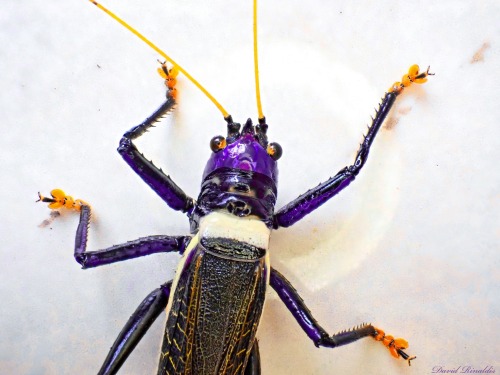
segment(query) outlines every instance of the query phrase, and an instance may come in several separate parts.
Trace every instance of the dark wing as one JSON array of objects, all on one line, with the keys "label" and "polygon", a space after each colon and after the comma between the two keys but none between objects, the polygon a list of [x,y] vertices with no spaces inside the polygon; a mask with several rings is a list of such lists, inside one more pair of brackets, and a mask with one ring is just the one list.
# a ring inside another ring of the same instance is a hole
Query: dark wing
[{"label": "dark wing", "polygon": [[263,307],[266,286],[265,273],[265,263],[263,259],[252,262],[244,262],[220,258],[197,248],[186,263],[177,283],[167,321],[158,374],[178,375],[239,374],[243,373],[255,339],[255,335]]}]

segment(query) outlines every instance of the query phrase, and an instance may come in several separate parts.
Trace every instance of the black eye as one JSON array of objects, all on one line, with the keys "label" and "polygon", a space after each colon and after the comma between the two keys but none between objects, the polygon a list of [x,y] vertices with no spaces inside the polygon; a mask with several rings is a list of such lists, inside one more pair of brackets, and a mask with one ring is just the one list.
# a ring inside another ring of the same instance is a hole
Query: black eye
[{"label": "black eye", "polygon": [[277,161],[282,155],[282,147],[277,143],[273,143],[270,143],[267,148],[267,152],[273,160]]},{"label": "black eye", "polygon": [[210,147],[213,152],[217,152],[225,148],[226,146],[226,141],[224,137],[222,136],[215,136],[210,142]]}]

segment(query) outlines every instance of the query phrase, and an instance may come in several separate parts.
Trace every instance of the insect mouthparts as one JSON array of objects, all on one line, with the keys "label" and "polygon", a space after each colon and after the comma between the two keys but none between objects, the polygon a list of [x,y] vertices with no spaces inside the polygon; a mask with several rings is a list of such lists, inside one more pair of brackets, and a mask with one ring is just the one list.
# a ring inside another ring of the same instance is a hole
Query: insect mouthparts
[{"label": "insect mouthparts", "polygon": [[249,216],[251,212],[251,208],[245,202],[238,200],[234,201],[232,201],[228,203],[226,207],[228,211],[228,212],[240,217]]}]

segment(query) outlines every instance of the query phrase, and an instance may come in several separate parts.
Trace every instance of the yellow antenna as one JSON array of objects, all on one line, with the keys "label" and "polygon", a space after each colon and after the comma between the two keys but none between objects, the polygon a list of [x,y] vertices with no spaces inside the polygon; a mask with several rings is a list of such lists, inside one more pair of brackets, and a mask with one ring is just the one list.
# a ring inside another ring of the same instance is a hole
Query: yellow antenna
[{"label": "yellow antenna", "polygon": [[255,73],[256,95],[257,105],[258,111],[258,115],[259,119],[264,119],[262,108],[260,93],[259,73],[258,64],[258,45],[257,38],[258,40],[257,29],[257,0],[253,0],[253,22],[254,56],[254,67]]},{"label": "yellow antenna", "polygon": [[154,44],[143,35],[115,14],[97,2],[93,0],[88,0],[91,2],[118,22],[135,35],[149,46],[164,58],[176,67],[179,72],[183,73],[186,78],[187,78],[207,96],[219,110],[223,114],[224,118],[228,118],[229,114],[215,98],[196,80],[185,70],[170,57],[166,53],[161,50]]}]

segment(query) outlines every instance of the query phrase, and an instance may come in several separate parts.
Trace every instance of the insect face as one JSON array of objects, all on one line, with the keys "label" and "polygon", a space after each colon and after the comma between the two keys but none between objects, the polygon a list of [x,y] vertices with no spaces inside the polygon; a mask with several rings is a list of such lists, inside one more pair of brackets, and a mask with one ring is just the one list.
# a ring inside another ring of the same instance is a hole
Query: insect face
[{"label": "insect face", "polygon": [[197,205],[191,217],[191,228],[194,232],[198,227],[200,218],[214,211],[223,211],[239,217],[254,217],[263,221],[268,227],[272,227],[272,217],[277,196],[277,187],[278,173],[277,160],[282,153],[281,148],[277,143],[268,143],[266,132],[267,126],[265,119],[259,120],[259,124],[254,126],[249,118],[243,127],[230,118],[226,118],[228,131],[227,137],[217,136],[212,139],[210,145],[213,152],[208,161],[204,171],[201,192],[197,200]]}]

